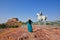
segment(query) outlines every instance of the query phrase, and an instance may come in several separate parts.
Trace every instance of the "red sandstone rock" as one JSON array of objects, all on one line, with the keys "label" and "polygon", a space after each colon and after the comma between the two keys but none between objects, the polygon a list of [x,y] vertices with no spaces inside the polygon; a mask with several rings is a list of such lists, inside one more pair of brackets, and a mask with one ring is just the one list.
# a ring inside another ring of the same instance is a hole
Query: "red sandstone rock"
[{"label": "red sandstone rock", "polygon": [[33,26],[33,32],[31,33],[27,31],[27,28],[11,28],[3,29],[1,33],[0,31],[0,40],[60,40],[60,28],[56,28],[55,26],[55,28],[49,27],[41,27],[43,26],[39,27],[35,26],[34,28]]}]

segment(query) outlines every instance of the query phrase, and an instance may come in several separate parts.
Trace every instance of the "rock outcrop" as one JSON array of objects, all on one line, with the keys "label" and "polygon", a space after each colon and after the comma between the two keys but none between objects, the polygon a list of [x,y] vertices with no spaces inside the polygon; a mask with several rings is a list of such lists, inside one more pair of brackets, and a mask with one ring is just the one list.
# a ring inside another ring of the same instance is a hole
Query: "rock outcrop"
[{"label": "rock outcrop", "polygon": [[6,24],[8,27],[12,26],[16,26],[19,27],[23,24],[20,22],[19,22],[18,18],[11,18],[13,19],[9,19],[6,23]]},{"label": "rock outcrop", "polygon": [[35,26],[34,28],[33,26],[33,32],[32,33],[28,32],[27,28],[11,28],[3,29],[0,33],[0,40],[60,40],[60,28],[55,27],[51,26],[53,27],[44,27],[46,26],[42,27],[43,26],[39,27]]}]

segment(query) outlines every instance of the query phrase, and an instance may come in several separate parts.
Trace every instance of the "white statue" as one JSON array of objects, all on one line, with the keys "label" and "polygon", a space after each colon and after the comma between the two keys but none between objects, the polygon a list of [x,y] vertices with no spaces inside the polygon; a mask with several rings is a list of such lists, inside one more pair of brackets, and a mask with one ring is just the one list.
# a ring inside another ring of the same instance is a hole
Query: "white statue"
[{"label": "white statue", "polygon": [[41,13],[43,12],[39,13],[41,14],[37,13],[38,24],[41,24],[39,23],[43,22],[43,24],[47,24],[46,23],[47,16],[45,16]]}]

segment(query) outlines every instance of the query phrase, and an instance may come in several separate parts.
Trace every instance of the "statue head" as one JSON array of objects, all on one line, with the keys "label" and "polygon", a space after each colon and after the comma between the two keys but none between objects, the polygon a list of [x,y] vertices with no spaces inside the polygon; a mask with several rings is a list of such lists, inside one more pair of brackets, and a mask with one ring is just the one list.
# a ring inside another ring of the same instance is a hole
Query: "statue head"
[{"label": "statue head", "polygon": [[41,17],[43,15],[41,11],[40,14]]}]

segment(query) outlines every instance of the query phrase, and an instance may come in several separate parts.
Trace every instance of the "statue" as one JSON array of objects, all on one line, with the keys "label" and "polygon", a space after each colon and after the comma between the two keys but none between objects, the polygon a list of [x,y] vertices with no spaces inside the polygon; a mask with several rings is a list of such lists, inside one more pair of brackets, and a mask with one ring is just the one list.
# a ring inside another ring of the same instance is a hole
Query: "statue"
[{"label": "statue", "polygon": [[46,22],[47,16],[43,15],[41,11],[39,15],[39,13],[37,13],[38,24],[40,25],[41,24],[46,24]]}]

